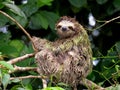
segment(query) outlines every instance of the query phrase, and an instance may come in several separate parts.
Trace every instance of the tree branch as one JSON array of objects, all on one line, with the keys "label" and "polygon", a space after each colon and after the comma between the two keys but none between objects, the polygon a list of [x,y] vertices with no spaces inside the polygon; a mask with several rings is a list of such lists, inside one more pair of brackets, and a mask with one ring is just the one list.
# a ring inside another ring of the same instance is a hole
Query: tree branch
[{"label": "tree branch", "polygon": [[46,88],[47,86],[47,82],[44,78],[43,80],[42,78],[43,88]]},{"label": "tree branch", "polygon": [[13,64],[17,63],[18,62],[23,61],[23,60],[34,56],[36,54],[34,53],[30,53],[32,54],[27,54],[23,56],[13,59],[9,60],[8,63]]},{"label": "tree branch", "polygon": [[120,18],[120,16],[118,16],[116,17],[106,21],[101,25],[91,30],[88,31],[93,31],[102,27],[111,22]]},{"label": "tree branch", "polygon": [[104,90],[106,89],[102,87],[97,85],[97,84],[85,78],[86,79],[83,79],[80,83],[80,84],[85,86],[90,90]]},{"label": "tree branch", "polygon": [[30,75],[28,76],[16,77],[11,77],[10,80],[17,79],[17,78],[21,80],[25,79],[34,78],[46,79],[48,77],[42,76],[36,76]]},{"label": "tree branch", "polygon": [[22,72],[27,71],[36,71],[37,73],[37,67],[21,67],[14,65],[14,71],[11,71],[8,73],[12,73],[22,71]]},{"label": "tree branch", "polygon": [[34,45],[32,38],[28,32],[23,28],[21,24],[19,24],[16,20],[6,13],[0,10],[0,13],[7,17],[15,23],[16,23],[16,24],[27,36],[30,40],[32,42],[34,51],[38,52],[37,51],[37,50]]}]

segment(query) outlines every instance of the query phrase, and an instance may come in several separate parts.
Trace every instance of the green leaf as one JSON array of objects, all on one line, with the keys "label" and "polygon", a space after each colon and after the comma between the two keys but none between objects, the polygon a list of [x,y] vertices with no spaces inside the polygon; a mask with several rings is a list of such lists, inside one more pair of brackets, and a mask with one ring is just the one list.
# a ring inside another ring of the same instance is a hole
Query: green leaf
[{"label": "green leaf", "polygon": [[[28,19],[15,14],[9,11],[8,12],[11,17],[12,17],[20,24],[24,27],[25,27],[28,22]],[[12,21],[10,21],[11,26],[12,25],[17,25]]]},{"label": "green leaf", "polygon": [[25,14],[24,13],[19,7],[12,3],[7,2],[3,2],[3,3],[6,7],[10,8],[11,11],[16,14],[22,17],[26,18]]},{"label": "green leaf", "polygon": [[18,56],[17,51],[18,50],[14,47],[10,45],[5,45],[1,47],[0,46],[0,51],[4,54],[11,57],[17,57]]},{"label": "green leaf", "polygon": [[[22,50],[23,50],[24,46],[25,46],[22,41],[18,40],[12,40],[9,44],[9,46],[13,47],[15,49],[12,49],[12,53],[11,54],[7,53],[11,56],[14,57],[16,57],[20,55]],[[9,50],[9,52],[10,52],[10,51]]]},{"label": "green leaf", "polygon": [[10,45],[17,49],[18,52],[21,52],[23,50],[24,46],[23,42],[19,40],[12,40],[10,43]]},{"label": "green leaf", "polygon": [[[16,65],[24,67],[26,66],[30,66],[32,62],[32,67],[33,66],[35,66],[35,64],[33,64],[34,62],[34,58],[29,58],[20,62],[17,62]],[[32,45],[31,44],[28,46],[25,45],[23,51],[21,52],[24,52],[20,54],[23,55],[26,53],[32,53],[33,51]],[[24,64],[23,65],[23,63],[24,63]]]},{"label": "green leaf", "polygon": [[18,40],[13,40],[8,44],[9,43],[3,44],[0,45],[1,47],[0,46],[0,51],[4,54],[11,57],[15,57],[19,56],[24,47],[24,45],[22,41]]},{"label": "green leaf", "polygon": [[74,6],[75,7],[80,8],[87,4],[87,0],[69,0],[70,4]]},{"label": "green leaf", "polygon": [[31,85],[29,83],[26,87],[25,85],[25,90],[33,90]]},{"label": "green leaf", "polygon": [[116,86],[111,86],[105,89],[106,90],[120,90],[120,85],[114,85]]},{"label": "green leaf", "polygon": [[15,85],[9,90],[25,90],[24,87],[23,89],[21,85]]},{"label": "green leaf", "polygon": [[28,0],[28,3],[24,5],[24,4],[20,6],[21,10],[25,13],[27,17],[29,17],[33,14],[38,11],[39,8],[37,4],[36,6],[36,4],[38,0]]},{"label": "green leaf", "polygon": [[[14,17],[16,20],[17,21],[24,27],[25,27],[28,22],[27,19],[24,18],[19,16],[14,16]],[[14,24],[15,24],[15,23],[14,22]]]},{"label": "green leaf", "polygon": [[24,79],[24,81],[23,79],[21,83],[26,86],[28,85],[28,87],[31,82],[31,79]]},{"label": "green leaf", "polygon": [[10,80],[10,75],[8,74],[4,74],[2,78],[2,82],[4,89],[5,90],[6,90],[6,88]]},{"label": "green leaf", "polygon": [[52,5],[52,1],[54,0],[38,0],[37,3],[38,6],[41,7],[47,5],[47,6],[51,6]]},{"label": "green leaf", "polygon": [[46,18],[44,16],[40,15],[39,19],[42,27],[45,29],[49,28],[48,27],[48,22]]},{"label": "green leaf", "polygon": [[44,16],[47,20],[51,29],[54,30],[55,28],[55,24],[57,21],[59,17],[58,15],[52,12],[45,11],[41,11],[40,14]]},{"label": "green leaf", "polygon": [[120,66],[119,65],[115,65],[115,68],[117,72],[119,72],[119,68]]},{"label": "green leaf", "polygon": [[8,18],[1,14],[0,15],[0,27],[4,26],[9,20]]},{"label": "green leaf", "polygon": [[[4,6],[2,3],[0,3],[0,8],[1,10]],[[2,2],[4,0],[0,0],[0,2]]]},{"label": "green leaf", "polygon": [[9,43],[10,42],[11,34],[9,31],[6,33],[0,33],[0,47],[4,46],[4,45]]},{"label": "green leaf", "polygon": [[32,25],[28,26],[33,29],[38,29],[42,27],[42,28],[47,29],[48,27],[48,21],[44,16],[39,13],[37,13],[31,17],[31,23],[30,24]]},{"label": "green leaf", "polygon": [[96,0],[98,4],[103,4],[107,2],[109,0]]},{"label": "green leaf", "polygon": [[44,89],[41,90],[66,90],[60,87],[48,87]]},{"label": "green leaf", "polygon": [[0,61],[0,65],[1,65],[5,67],[10,70],[14,70],[14,67],[10,64],[4,61]]},{"label": "green leaf", "polygon": [[115,45],[116,49],[119,55],[120,53],[120,42],[117,42]]},{"label": "green leaf", "polygon": [[16,83],[17,83],[21,81],[20,79],[16,78],[10,81]]},{"label": "green leaf", "polygon": [[113,3],[114,7],[116,8],[120,8],[120,0],[114,0]]},{"label": "green leaf", "polygon": [[108,6],[107,10],[107,14],[110,15],[114,14],[117,10],[118,9],[114,9],[116,8],[112,5],[111,5],[109,6]]}]

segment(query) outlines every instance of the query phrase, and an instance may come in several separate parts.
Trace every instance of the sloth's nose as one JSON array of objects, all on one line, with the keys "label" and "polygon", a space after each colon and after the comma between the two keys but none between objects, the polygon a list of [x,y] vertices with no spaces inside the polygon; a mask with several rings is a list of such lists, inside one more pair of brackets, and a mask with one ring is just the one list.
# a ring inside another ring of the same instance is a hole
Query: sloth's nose
[{"label": "sloth's nose", "polygon": [[62,31],[66,31],[68,29],[66,27],[62,27]]}]

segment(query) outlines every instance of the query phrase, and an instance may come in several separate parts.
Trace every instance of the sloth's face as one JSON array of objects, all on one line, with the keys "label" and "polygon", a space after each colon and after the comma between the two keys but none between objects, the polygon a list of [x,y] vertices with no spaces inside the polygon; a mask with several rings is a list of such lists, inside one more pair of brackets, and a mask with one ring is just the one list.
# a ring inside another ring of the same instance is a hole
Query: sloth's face
[{"label": "sloth's face", "polygon": [[59,22],[56,26],[57,34],[58,34],[60,38],[65,38],[73,36],[75,33],[75,27],[74,23],[71,22],[67,20],[63,20]]}]

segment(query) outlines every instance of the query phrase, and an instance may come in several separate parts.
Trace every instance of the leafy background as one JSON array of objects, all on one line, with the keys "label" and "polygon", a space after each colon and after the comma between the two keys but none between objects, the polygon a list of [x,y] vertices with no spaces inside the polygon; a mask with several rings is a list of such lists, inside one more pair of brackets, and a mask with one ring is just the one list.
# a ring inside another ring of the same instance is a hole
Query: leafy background
[{"label": "leafy background", "polygon": [[[105,21],[116,17],[120,15],[120,0],[58,0],[5,0],[0,0],[0,10],[1,10],[7,13],[14,18],[29,32],[31,36],[36,36],[47,39],[52,40],[56,39],[57,37],[54,30],[55,24],[59,17],[65,15],[69,16],[74,17],[88,30],[88,34],[89,34],[92,46],[93,52],[93,60],[94,62],[98,62],[98,64],[93,67],[93,71],[92,72],[87,78],[93,81],[97,84],[102,86],[105,87],[116,85],[116,87],[111,87],[107,89],[110,90],[113,88],[113,90],[119,90],[120,88],[119,84],[120,76],[120,32],[119,23],[120,25],[119,19],[116,20],[98,29],[95,29],[105,22]],[[0,64],[4,66],[6,68],[0,68],[0,90],[7,90],[5,89],[12,90],[37,90],[42,88],[42,83],[40,79],[29,79],[19,80],[17,79],[13,80],[9,80],[11,76],[20,76],[33,75],[37,75],[37,73],[33,72],[34,71],[22,72],[23,73],[19,72],[13,74],[9,74],[7,70],[13,70],[13,66],[10,65],[5,62],[9,60],[23,55],[29,53],[33,52],[32,46],[29,40],[23,32],[10,20],[6,17],[4,15],[0,14]],[[36,66],[34,62],[34,58],[31,58],[18,63],[16,64],[19,66]],[[96,21],[96,25],[94,26],[90,26],[88,21],[88,17],[91,12]],[[43,90],[64,90],[56,85],[56,87],[51,87],[49,84],[49,87]],[[23,2],[27,1],[27,3]],[[98,33],[96,36],[96,32]],[[67,88],[64,89],[66,90]]]}]

